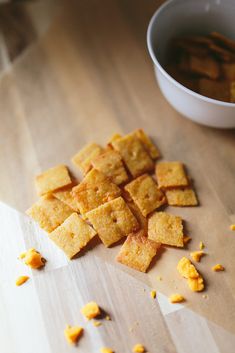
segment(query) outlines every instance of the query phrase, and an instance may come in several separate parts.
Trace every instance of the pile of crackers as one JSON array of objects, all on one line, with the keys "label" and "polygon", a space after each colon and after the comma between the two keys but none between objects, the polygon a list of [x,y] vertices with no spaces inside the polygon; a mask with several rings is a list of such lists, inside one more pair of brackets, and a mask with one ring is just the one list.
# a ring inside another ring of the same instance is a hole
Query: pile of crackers
[{"label": "pile of crackers", "polygon": [[184,207],[198,205],[197,199],[184,166],[181,162],[175,162],[158,161],[160,154],[158,149],[143,130],[140,129],[124,136],[114,134],[105,147],[92,143],[88,144],[72,158],[72,163],[83,173],[83,179],[79,181],[74,179],[65,165],[60,165],[50,169],[37,176],[35,181],[39,199],[27,212],[48,234],[49,238],[71,259],[77,255],[97,235],[107,248],[124,240],[116,259],[121,263],[140,271],[146,272],[153,258],[162,246],[184,247],[184,232],[182,219],[165,211],[167,205]]},{"label": "pile of crackers", "polygon": [[213,32],[206,36],[193,36],[179,37],[172,40],[169,50],[169,62],[166,69],[175,79],[188,88],[205,96],[218,100],[235,103],[235,41],[228,38],[217,32]]}]

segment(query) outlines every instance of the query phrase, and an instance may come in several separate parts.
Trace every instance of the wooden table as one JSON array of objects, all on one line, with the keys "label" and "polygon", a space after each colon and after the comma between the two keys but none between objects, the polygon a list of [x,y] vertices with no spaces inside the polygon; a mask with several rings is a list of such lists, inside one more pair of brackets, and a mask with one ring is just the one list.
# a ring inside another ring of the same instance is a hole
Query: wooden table
[{"label": "wooden table", "polygon": [[[160,2],[151,0],[104,0],[68,1],[64,0],[48,31],[33,42],[2,74],[0,81],[0,110],[1,114],[0,137],[0,200],[1,235],[0,240],[0,351],[6,353],[39,353],[70,352],[96,353],[103,346],[110,346],[118,353],[129,353],[136,342],[143,343],[150,353],[233,352],[235,343],[235,298],[234,263],[235,240],[229,225],[235,222],[235,188],[234,184],[235,166],[235,132],[212,129],[197,125],[183,118],[169,106],[161,94],[155,81],[151,62],[146,49],[146,30],[149,19]],[[114,258],[117,248],[106,250],[100,244],[76,260],[68,262],[63,254],[48,239],[45,233],[33,222],[25,216],[24,212],[36,199],[33,183],[34,174],[61,162],[70,165],[70,157],[87,142],[94,141],[104,144],[114,132],[126,133],[138,127],[144,127],[158,145],[165,159],[184,161],[193,179],[201,204],[197,209],[170,209],[187,220],[187,232],[194,239],[187,250],[167,249],[147,275],[137,273],[115,263]],[[203,299],[201,294],[189,293],[184,281],[177,277],[175,266],[177,258],[197,248],[200,240],[205,242],[207,255],[198,266],[207,280],[207,299]],[[102,326],[94,327],[91,322],[85,322],[80,313],[81,306],[89,300],[95,300],[111,315],[112,321],[102,321]],[[34,247],[41,251],[48,261],[45,270],[32,272],[17,260],[19,253],[30,247]],[[63,336],[63,329],[67,323],[84,325],[85,333],[77,347],[68,347]],[[186,305],[169,305],[167,296],[174,291],[179,291],[187,297]],[[23,287],[15,287],[14,281],[19,274],[30,274],[31,279]],[[213,274],[209,267],[218,261],[226,266],[226,273]],[[157,300],[151,299],[149,293],[152,286],[158,290]],[[164,278],[157,282],[156,272]]]}]

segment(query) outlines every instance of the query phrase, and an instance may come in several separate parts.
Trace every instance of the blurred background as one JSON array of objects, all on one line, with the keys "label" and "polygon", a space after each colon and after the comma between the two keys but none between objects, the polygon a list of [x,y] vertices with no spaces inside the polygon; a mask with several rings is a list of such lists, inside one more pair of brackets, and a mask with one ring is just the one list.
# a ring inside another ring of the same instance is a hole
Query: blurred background
[{"label": "blurred background", "polygon": [[47,30],[49,25],[53,19],[57,12],[61,1],[59,0],[8,0],[0,0],[0,74],[9,67],[10,63],[14,60],[31,44],[42,34]]}]

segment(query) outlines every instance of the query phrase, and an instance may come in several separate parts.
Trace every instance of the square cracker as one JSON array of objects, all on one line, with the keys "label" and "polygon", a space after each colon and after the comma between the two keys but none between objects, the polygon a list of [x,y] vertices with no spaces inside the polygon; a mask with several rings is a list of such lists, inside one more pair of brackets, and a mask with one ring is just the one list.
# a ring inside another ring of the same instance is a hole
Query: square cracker
[{"label": "square cracker", "polygon": [[138,138],[142,143],[144,147],[152,159],[156,159],[156,158],[160,157],[160,153],[159,151],[153,143],[149,137],[144,131],[143,129],[139,129],[134,132]]},{"label": "square cracker", "polygon": [[96,231],[89,225],[76,213],[72,213],[64,222],[51,233],[49,235],[50,239],[59,247],[64,251],[68,258],[70,259],[80,252],[81,249],[85,247],[90,240],[96,235]]},{"label": "square cracker", "polygon": [[150,240],[144,235],[144,231],[139,231],[138,233],[129,235],[124,243],[121,248],[119,253],[116,258],[116,260],[124,265],[128,266],[142,272],[146,272],[153,258],[156,254],[161,245],[161,244],[157,243],[154,241]]},{"label": "square cracker", "polygon": [[79,206],[74,196],[73,198],[72,192],[72,188],[77,184],[73,183],[71,186],[65,187],[53,192],[53,196],[67,205],[75,211],[79,213]]},{"label": "square cracker", "polygon": [[108,177],[107,177],[101,172],[93,168],[84,178],[82,182],[77,186],[72,189],[72,195],[76,200],[81,214],[84,214],[89,211],[96,208],[102,204],[115,198],[121,195],[121,191],[118,186],[110,181]]},{"label": "square cracker", "polygon": [[40,198],[39,201],[34,204],[31,208],[25,212],[31,217],[38,223],[41,228],[48,232],[51,232],[64,222],[64,220],[70,216],[74,211],[68,206],[59,200],[55,198],[51,195],[47,195]]},{"label": "square cracker", "polygon": [[37,176],[36,175],[35,182],[38,195],[42,196],[43,195],[70,184],[72,183],[67,167],[64,165],[59,165],[57,166],[49,169],[45,171],[41,174]]},{"label": "square cracker", "polygon": [[180,247],[184,247],[183,236],[183,226],[181,217],[176,216],[163,212],[156,212],[149,218],[148,227],[148,238],[157,242],[168,245]]},{"label": "square cracker", "polygon": [[182,187],[188,185],[188,181],[184,168],[183,164],[180,162],[161,162],[156,165],[156,175],[159,187],[162,188]]},{"label": "square cracker", "polygon": [[154,164],[148,153],[146,151],[141,142],[134,133],[133,133],[120,138],[112,143],[114,149],[120,153],[122,158],[133,177],[136,177],[146,172],[150,171],[154,168]]},{"label": "square cracker", "polygon": [[194,190],[190,188],[186,188],[180,189],[176,188],[178,189],[172,189],[166,190],[166,197],[169,205],[174,206],[194,206],[198,205],[198,202]]},{"label": "square cracker", "polygon": [[131,182],[125,186],[125,190],[128,192],[142,213],[146,217],[150,213],[162,205],[166,203],[165,197],[162,191],[158,189],[157,185],[151,176],[144,174]]},{"label": "square cracker", "polygon": [[209,78],[213,80],[217,79],[220,75],[220,67],[218,62],[210,56],[204,57],[203,60],[199,57],[192,55],[190,55],[188,61],[189,59],[189,71],[196,74]]},{"label": "square cracker", "polygon": [[125,202],[122,197],[117,198],[117,199],[110,201],[87,213],[88,219],[93,226],[97,232],[104,245],[108,247],[112,244],[115,243],[123,237],[139,229],[139,225],[138,222],[130,210]]},{"label": "square cracker", "polygon": [[84,175],[91,169],[92,165],[91,166],[91,161],[103,152],[103,148],[97,144],[95,143],[90,143],[80,150],[77,154],[72,157],[72,162],[77,168],[81,170]]},{"label": "square cracker", "polygon": [[92,161],[92,164],[94,168],[100,171],[104,174],[109,177],[112,182],[118,185],[123,183],[127,181],[128,180],[128,176],[123,164],[120,154],[117,151],[110,149],[100,155]]}]

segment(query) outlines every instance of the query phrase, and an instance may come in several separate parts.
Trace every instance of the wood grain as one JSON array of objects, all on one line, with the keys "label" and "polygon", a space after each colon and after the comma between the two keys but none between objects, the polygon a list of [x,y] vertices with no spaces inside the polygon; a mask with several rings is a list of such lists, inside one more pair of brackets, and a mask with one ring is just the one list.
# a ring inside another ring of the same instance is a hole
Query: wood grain
[{"label": "wood grain", "polygon": [[[201,239],[206,243],[208,255],[198,267],[206,278],[209,297],[208,301],[189,293],[184,284],[177,276],[175,268],[178,258],[190,250],[167,249],[147,276],[129,270],[120,265],[116,265],[113,259],[119,249],[113,248],[107,251],[101,245],[87,253],[84,257],[69,263],[57,249],[49,243],[44,233],[29,227],[26,219],[21,215],[8,235],[21,232],[21,238],[26,247],[40,245],[49,257],[48,271],[34,276],[33,287],[28,294],[33,296],[39,314],[40,332],[49,346],[43,348],[45,352],[67,351],[61,332],[66,320],[75,322],[80,317],[78,312],[81,304],[95,295],[105,308],[111,309],[116,321],[108,327],[92,328],[94,332],[81,343],[84,352],[97,352],[100,344],[115,345],[117,352],[129,352],[134,341],[144,339],[150,352],[193,352],[200,342],[205,342],[210,352],[231,352],[231,345],[221,345],[224,336],[233,344],[235,331],[234,302],[235,283],[233,277],[235,244],[229,226],[235,219],[234,177],[235,173],[235,132],[212,129],[200,126],[184,119],[170,107],[161,94],[154,78],[152,66],[146,48],[146,24],[160,1],[126,0],[102,0],[102,7],[99,0],[75,1],[66,2],[47,33],[29,48],[0,80],[0,109],[1,113],[0,142],[1,184],[0,199],[23,213],[36,198],[33,182],[34,174],[58,163],[69,163],[70,157],[87,142],[94,141],[105,143],[114,132],[127,132],[143,126],[159,147],[165,159],[184,161],[193,180],[202,206],[194,209],[168,209],[173,213],[181,215],[186,221],[187,232],[194,238],[189,249],[195,251]],[[176,286],[188,298],[185,309],[171,309],[167,307],[167,300],[153,304],[148,296],[136,294],[149,284],[168,296]],[[142,323],[134,339],[129,335],[125,339],[128,325],[136,320]],[[222,262],[226,268],[225,274],[214,274],[209,270],[213,262]],[[14,347],[5,343],[4,352],[13,352],[21,340],[18,336]],[[8,316],[12,302],[7,301],[4,317]],[[8,326],[4,325],[4,332],[15,325],[12,319]],[[53,318],[53,329],[47,317],[48,310]],[[63,288],[68,288],[67,299],[63,299]],[[156,281],[157,273],[163,276],[163,282]],[[4,293],[6,299],[13,278]],[[191,326],[185,333],[185,321]],[[205,346],[201,345],[201,351],[205,351]],[[8,246],[6,254],[11,253]]]}]

